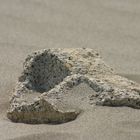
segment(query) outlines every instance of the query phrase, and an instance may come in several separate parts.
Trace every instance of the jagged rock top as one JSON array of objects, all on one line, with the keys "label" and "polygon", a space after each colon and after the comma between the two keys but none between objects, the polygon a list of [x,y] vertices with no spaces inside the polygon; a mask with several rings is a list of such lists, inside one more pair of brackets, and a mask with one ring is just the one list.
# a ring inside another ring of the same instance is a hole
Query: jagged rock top
[{"label": "jagged rock top", "polygon": [[134,82],[122,77],[115,74],[112,68],[105,64],[101,58],[98,53],[91,49],[87,48],[76,48],[64,49],[61,48],[57,49],[48,49],[35,52],[27,57],[24,63],[24,68],[13,93],[10,103],[10,107],[7,114],[8,118],[15,122],[36,123],[61,123],[69,121],[74,120],[80,112],[82,108],[69,107],[64,104],[63,99],[66,94],[70,90],[81,83],[85,83],[91,87],[93,91],[93,95],[90,96],[89,100],[94,102],[93,104],[113,106],[129,106],[135,108],[140,108],[140,85]]}]

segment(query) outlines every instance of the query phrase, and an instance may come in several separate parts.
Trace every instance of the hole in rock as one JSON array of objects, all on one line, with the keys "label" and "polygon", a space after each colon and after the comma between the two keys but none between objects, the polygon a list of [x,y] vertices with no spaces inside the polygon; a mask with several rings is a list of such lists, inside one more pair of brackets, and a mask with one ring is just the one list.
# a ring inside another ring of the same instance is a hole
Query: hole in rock
[{"label": "hole in rock", "polygon": [[63,81],[63,79],[69,75],[70,75],[70,73],[69,69],[65,66],[64,62],[63,62],[56,56],[50,53],[46,53],[48,54],[43,54],[37,55],[34,59],[34,60],[31,65],[30,65],[28,69],[28,73],[26,73],[25,80],[28,80],[31,86],[29,86],[28,88],[28,83],[27,85],[28,89],[30,87],[30,89],[34,90],[41,93],[46,92],[53,88],[55,88],[53,87]]}]

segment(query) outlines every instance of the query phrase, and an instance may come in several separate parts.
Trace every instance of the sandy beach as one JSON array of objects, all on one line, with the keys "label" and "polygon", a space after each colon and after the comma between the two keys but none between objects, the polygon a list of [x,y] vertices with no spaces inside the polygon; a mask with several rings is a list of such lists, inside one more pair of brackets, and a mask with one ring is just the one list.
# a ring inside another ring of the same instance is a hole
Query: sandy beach
[{"label": "sandy beach", "polygon": [[[9,103],[9,99],[18,77],[23,68],[23,62],[27,55],[36,50],[53,47],[59,48],[72,47],[88,47],[97,50],[102,56],[104,61],[114,69],[117,73],[140,83],[140,43],[139,39],[140,35],[140,1],[136,0],[105,0],[107,1],[99,0],[45,0],[0,0],[0,140],[86,140],[140,140],[140,110],[134,109],[127,107],[106,107],[94,106],[84,112],[74,121],[59,125],[49,125],[45,124],[39,125],[32,125],[20,123],[14,123],[7,119],[6,113]],[[83,92],[90,93],[90,88],[82,86],[77,92],[82,95]]]}]

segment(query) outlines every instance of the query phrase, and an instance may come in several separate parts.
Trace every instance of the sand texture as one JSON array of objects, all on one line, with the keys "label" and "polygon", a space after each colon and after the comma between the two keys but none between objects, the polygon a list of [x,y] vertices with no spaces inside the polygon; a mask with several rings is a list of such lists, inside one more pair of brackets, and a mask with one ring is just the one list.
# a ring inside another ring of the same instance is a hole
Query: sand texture
[{"label": "sand texture", "polygon": [[70,99],[69,95],[73,94],[77,96],[77,98],[69,100],[68,104],[73,104],[77,103],[77,105],[84,109],[87,108],[86,112],[82,112],[75,121],[72,121],[64,124],[56,125],[40,124],[42,125],[32,125],[20,123],[14,123],[7,119],[6,112],[9,107],[9,98],[12,93],[12,89],[15,87],[17,79],[20,75],[23,68],[22,65],[27,55],[34,51],[53,47],[54,48],[76,48],[87,47],[98,51],[101,55],[107,64],[117,71],[116,72],[140,83],[140,40],[139,42],[140,34],[140,17],[140,0],[86,0],[16,0],[0,0],[0,140],[43,140],[47,139],[52,140],[118,140],[140,140],[140,110],[127,107],[107,107],[97,106],[86,104],[84,104],[87,99],[78,102],[80,97],[86,94],[91,95],[91,88],[87,85],[80,85],[71,90],[71,94],[67,95],[64,100]]}]

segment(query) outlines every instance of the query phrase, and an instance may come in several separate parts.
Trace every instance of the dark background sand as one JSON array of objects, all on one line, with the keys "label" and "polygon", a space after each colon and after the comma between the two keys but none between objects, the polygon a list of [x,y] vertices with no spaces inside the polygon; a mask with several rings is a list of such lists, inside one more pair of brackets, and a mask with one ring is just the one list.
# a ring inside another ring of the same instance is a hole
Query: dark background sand
[{"label": "dark background sand", "polygon": [[140,37],[140,0],[62,0],[0,0],[0,140],[10,139],[17,140],[43,140],[47,139],[52,140],[106,140],[140,140],[140,110],[137,110],[125,107],[120,108],[102,107],[94,107],[93,110],[88,110],[80,116],[75,121],[61,125],[34,125],[18,124],[10,122],[5,116],[8,105],[8,100],[12,89],[15,85],[18,76],[22,69],[22,64],[26,56],[33,51],[44,48],[55,47],[90,47],[100,52],[106,62],[115,69],[118,73],[136,81],[140,82]]}]

